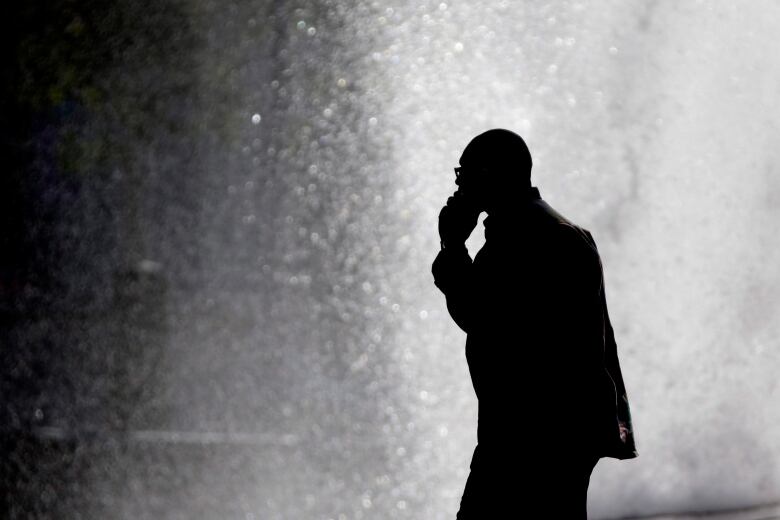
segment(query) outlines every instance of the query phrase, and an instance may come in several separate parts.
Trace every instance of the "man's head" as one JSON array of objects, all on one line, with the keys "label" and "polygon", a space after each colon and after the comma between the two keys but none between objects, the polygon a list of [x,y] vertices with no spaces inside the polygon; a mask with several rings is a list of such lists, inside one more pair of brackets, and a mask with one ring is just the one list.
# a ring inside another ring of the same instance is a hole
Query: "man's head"
[{"label": "man's head", "polygon": [[532,166],[532,159],[527,146],[523,139],[515,133],[504,129],[491,129],[477,136],[467,145],[459,161],[461,166],[456,183],[461,191],[476,205],[482,210],[490,211],[507,205],[520,193],[525,192],[531,185],[530,177]]}]

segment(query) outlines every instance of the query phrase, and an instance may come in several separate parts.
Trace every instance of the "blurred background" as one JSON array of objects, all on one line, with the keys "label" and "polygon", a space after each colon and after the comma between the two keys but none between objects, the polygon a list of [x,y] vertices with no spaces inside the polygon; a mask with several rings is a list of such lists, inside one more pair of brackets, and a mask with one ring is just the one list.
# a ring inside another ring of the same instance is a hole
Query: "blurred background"
[{"label": "blurred background", "polygon": [[[678,517],[708,513],[723,518],[780,518],[780,267],[780,96],[780,60],[776,52],[780,5],[771,1],[390,1],[40,0],[10,4],[2,21],[2,175],[0,179],[0,481],[6,518],[347,519],[452,519],[457,510],[476,437],[476,405],[464,357],[465,336],[450,319],[429,270],[438,248],[437,213],[455,187],[452,169],[470,138],[491,127],[507,127],[526,137],[534,157],[533,181],[550,204],[593,233],[602,254],[610,309],[632,410],[640,456],[632,461],[600,460],[592,476],[589,498],[590,518]],[[485,238],[480,224],[467,243],[473,256]]]}]

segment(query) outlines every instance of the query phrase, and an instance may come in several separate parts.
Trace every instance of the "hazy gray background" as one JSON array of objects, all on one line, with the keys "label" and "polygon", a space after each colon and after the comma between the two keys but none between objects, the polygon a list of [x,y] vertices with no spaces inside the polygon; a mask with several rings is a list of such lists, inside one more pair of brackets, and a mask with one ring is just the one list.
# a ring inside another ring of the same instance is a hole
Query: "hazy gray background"
[{"label": "hazy gray background", "polygon": [[[432,2],[132,1],[61,1],[14,7],[3,23],[3,173],[0,248],[2,486],[10,518],[454,519],[475,440],[476,405],[464,358],[465,335],[451,321],[429,271],[438,248],[435,217],[454,187],[452,170],[469,138],[490,127],[508,127],[526,136],[535,161],[533,180],[549,203],[593,233],[602,254],[610,309],[633,413],[640,458],[630,461],[600,460],[590,484],[590,517],[610,518],[732,508],[780,502],[780,390],[778,386],[780,322],[780,147],[780,60],[776,54],[780,5],[767,1]],[[468,244],[474,254],[483,239],[480,224]]]}]

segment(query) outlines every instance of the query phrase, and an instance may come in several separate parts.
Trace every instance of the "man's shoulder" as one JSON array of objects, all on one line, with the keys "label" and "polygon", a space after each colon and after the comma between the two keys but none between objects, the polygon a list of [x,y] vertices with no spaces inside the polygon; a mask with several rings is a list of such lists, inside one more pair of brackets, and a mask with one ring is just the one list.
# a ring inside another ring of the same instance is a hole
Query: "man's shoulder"
[{"label": "man's shoulder", "polygon": [[556,226],[556,231],[558,247],[556,248],[559,254],[563,258],[559,259],[566,264],[572,264],[584,269],[592,267],[600,264],[600,258],[595,244],[589,231],[575,224],[569,223],[561,223]]},{"label": "man's shoulder", "polygon": [[570,222],[559,223],[559,228],[562,234],[570,240],[573,245],[587,248],[587,249],[595,251],[596,245],[591,233],[586,228]]},{"label": "man's shoulder", "polygon": [[584,246],[595,249],[595,242],[589,230],[575,223],[548,204],[545,200],[539,199],[537,205],[542,218],[550,228],[554,231],[556,236],[566,244],[574,247],[579,246]]}]

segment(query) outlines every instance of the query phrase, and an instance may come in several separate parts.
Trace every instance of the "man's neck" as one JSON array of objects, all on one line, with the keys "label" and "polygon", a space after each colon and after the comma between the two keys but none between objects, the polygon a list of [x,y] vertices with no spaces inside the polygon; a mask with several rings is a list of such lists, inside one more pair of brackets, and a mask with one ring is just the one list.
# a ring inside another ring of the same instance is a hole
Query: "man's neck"
[{"label": "man's neck", "polygon": [[514,193],[501,203],[491,208],[486,209],[487,216],[492,217],[492,220],[503,220],[508,217],[511,218],[512,215],[516,215],[519,207],[524,205],[528,202],[540,198],[539,189],[533,186],[529,186],[521,191]]}]

